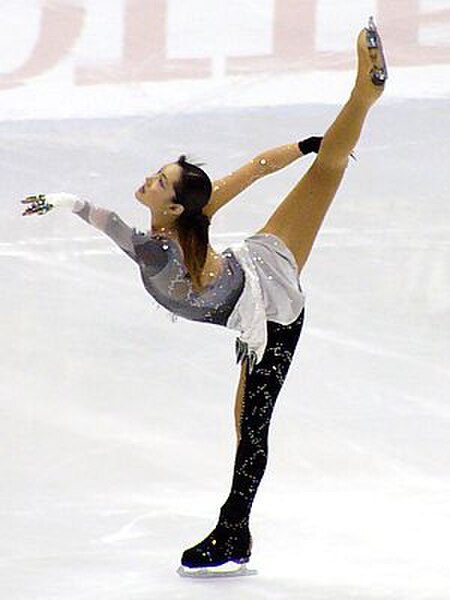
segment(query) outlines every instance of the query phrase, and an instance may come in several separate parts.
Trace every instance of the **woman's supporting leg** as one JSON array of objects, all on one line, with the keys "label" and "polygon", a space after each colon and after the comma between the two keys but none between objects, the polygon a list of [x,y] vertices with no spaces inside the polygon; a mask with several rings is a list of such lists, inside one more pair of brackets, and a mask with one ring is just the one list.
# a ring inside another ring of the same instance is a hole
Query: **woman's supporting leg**
[{"label": "woman's supporting leg", "polygon": [[259,232],[275,234],[282,239],[294,254],[300,272],[305,264],[324,218],[341,182],[348,163],[348,156],[354,148],[360,136],[365,119],[370,108],[382,93],[384,86],[375,86],[371,79],[371,72],[380,62],[380,50],[367,50],[366,41],[366,30],[362,30],[359,35],[357,44],[358,56],[358,69],[355,85],[349,99],[325,134],[318,154],[313,164],[308,171],[282,202]]},{"label": "woman's supporting leg", "polygon": [[241,437],[241,424],[244,402],[246,378],[246,373],[248,369],[248,362],[244,360],[241,363],[241,369],[240,376],[237,393],[236,394],[234,413],[235,421],[235,428],[236,432],[237,444],[239,444]]},{"label": "woman's supporting leg", "polygon": [[304,309],[298,318],[288,326],[268,321],[267,325],[268,337],[267,345],[263,358],[250,374],[246,374],[242,411],[240,425],[240,439],[237,451],[231,492],[221,511],[221,519],[234,523],[247,523],[254,497],[265,470],[267,461],[269,428],[276,401],[288,373],[304,322]]},{"label": "woman's supporting leg", "polygon": [[240,387],[243,386],[244,392],[240,407],[242,412],[239,421],[238,441],[231,491],[221,510],[217,525],[213,532],[198,545],[184,552],[181,563],[188,567],[213,566],[232,560],[239,562],[247,562],[251,552],[251,539],[249,527],[249,520],[252,504],[265,471],[268,457],[268,442],[269,428],[275,404],[290,367],[303,325],[304,309],[294,322],[286,326],[269,321],[267,325],[268,337],[267,346],[261,362],[255,366],[252,373],[241,374]]}]

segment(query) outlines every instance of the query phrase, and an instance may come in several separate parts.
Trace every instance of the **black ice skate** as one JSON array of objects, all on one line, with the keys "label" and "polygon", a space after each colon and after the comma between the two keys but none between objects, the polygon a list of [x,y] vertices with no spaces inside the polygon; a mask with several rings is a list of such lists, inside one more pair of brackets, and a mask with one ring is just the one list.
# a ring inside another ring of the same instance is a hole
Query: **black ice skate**
[{"label": "black ice skate", "polygon": [[240,529],[231,529],[219,525],[200,543],[184,552],[182,558],[181,564],[177,572],[181,577],[224,577],[254,575],[257,571],[247,569],[246,563],[250,560],[252,541],[248,528]]},{"label": "black ice skate", "polygon": [[375,24],[373,17],[370,17],[366,31],[366,41],[368,49],[375,49],[380,51],[380,65],[373,69],[371,77],[373,84],[379,86],[384,85],[388,77],[387,66],[383,51],[382,42]]}]

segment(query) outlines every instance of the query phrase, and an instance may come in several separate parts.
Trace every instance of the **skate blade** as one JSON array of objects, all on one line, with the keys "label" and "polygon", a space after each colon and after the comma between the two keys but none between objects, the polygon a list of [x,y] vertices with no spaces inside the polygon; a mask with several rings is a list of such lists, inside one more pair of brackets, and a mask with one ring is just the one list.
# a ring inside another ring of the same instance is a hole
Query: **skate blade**
[{"label": "skate blade", "polygon": [[388,72],[381,40],[372,15],[369,19],[368,27],[366,29],[366,41],[368,49],[377,49],[380,51],[381,67],[372,71],[372,82],[376,85],[383,86],[388,78]]},{"label": "skate blade", "polygon": [[217,567],[210,567],[192,568],[180,566],[177,571],[180,577],[201,578],[234,577],[257,575],[258,571],[254,569],[248,569],[246,564],[239,564],[232,562],[228,562]]}]

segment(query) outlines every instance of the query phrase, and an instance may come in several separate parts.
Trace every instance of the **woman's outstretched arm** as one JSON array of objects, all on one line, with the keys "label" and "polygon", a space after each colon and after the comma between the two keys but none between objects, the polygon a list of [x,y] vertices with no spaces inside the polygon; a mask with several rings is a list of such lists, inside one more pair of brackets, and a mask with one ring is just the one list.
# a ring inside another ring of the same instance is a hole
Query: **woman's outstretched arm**
[{"label": "woman's outstretched arm", "polygon": [[275,172],[287,166],[300,157],[310,152],[318,152],[322,138],[318,137],[314,137],[300,142],[296,142],[269,149],[259,154],[241,167],[221,179],[214,181],[212,194],[208,203],[203,209],[203,213],[210,218],[221,208],[250,185],[262,177]]},{"label": "woman's outstretched arm", "polygon": [[145,266],[147,275],[152,276],[158,273],[167,263],[167,253],[163,245],[160,241],[153,239],[147,234],[140,232],[126,224],[115,212],[104,208],[100,208],[87,201],[83,201],[75,195],[66,193],[51,193],[28,197],[21,202],[29,206],[23,213],[24,216],[31,215],[43,215],[51,210],[63,208],[72,212],[107,235],[131,258],[142,266]]},{"label": "woman's outstretched arm", "polygon": [[133,235],[136,231],[123,222],[115,212],[102,208],[98,208],[89,202],[83,200],[73,194],[62,192],[58,193],[41,194],[28,197],[21,202],[29,207],[23,212],[23,216],[36,215],[44,215],[55,209],[60,210],[62,209],[69,210],[110,237],[113,241],[133,259],[136,260],[136,255],[133,242]]},{"label": "woman's outstretched arm", "polygon": [[114,212],[104,208],[97,207],[86,201],[77,200],[72,210],[72,212],[107,235],[128,255],[134,260],[136,260],[136,255],[133,240],[135,230],[128,225]]}]

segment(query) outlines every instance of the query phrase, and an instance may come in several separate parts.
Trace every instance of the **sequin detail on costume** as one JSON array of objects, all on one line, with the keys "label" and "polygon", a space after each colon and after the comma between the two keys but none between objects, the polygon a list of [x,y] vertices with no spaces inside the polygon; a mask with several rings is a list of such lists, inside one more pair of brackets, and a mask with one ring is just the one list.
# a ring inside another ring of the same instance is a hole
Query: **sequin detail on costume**
[{"label": "sequin detail on costume", "polygon": [[108,235],[130,257],[138,264],[143,284],[155,302],[169,311],[168,317],[174,322],[180,317],[190,320],[215,324],[225,326],[244,288],[245,276],[239,263],[230,248],[225,249],[216,259],[222,262],[220,272],[214,280],[215,272],[207,273],[212,282],[199,292],[194,289],[184,262],[181,249],[177,241],[158,235],[153,236],[149,233],[140,232],[124,223],[116,213],[97,207],[87,202],[81,202],[74,212],[83,219]]},{"label": "sequin detail on costume", "polygon": [[304,308],[298,318],[292,324],[284,325],[268,321],[267,325],[268,337],[267,345],[262,361],[256,365],[252,373],[247,372],[244,387],[244,396],[240,419],[240,440],[236,454],[232,487],[228,498],[220,512],[219,525],[230,526],[247,529],[252,504],[266,467],[268,454],[268,436],[271,419],[277,398],[285,381],[302,330],[304,319]]},{"label": "sequin detail on costume", "polygon": [[[221,272],[212,283],[199,292],[195,291],[184,263],[178,243],[173,240],[165,241],[169,246],[167,253],[168,261],[163,269],[151,277],[146,277],[145,268],[141,268],[141,275],[145,287],[152,297],[174,315],[190,320],[216,324],[225,326],[228,319],[244,287],[245,278],[241,267],[230,249],[226,249],[220,256],[223,263]],[[213,272],[210,277],[214,276]]]}]

